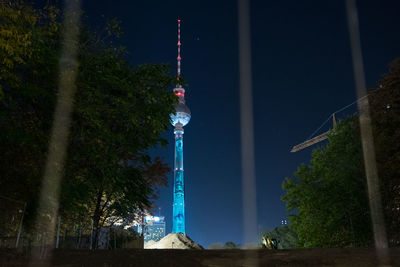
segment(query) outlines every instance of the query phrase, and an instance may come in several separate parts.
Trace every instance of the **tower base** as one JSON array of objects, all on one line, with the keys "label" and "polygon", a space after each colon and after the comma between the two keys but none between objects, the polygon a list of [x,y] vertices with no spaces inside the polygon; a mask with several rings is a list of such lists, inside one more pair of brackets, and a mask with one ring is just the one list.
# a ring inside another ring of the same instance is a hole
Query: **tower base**
[{"label": "tower base", "polygon": [[181,233],[171,233],[166,236],[157,242],[149,246],[145,246],[146,249],[204,249],[203,247],[195,242],[185,234]]}]

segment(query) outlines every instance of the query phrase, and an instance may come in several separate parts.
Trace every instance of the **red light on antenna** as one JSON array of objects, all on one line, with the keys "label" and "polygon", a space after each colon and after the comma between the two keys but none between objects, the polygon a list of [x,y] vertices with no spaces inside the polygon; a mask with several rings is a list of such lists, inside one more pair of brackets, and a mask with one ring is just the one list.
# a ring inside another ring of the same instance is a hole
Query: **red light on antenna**
[{"label": "red light on antenna", "polygon": [[178,19],[178,22],[180,22],[180,19]]}]

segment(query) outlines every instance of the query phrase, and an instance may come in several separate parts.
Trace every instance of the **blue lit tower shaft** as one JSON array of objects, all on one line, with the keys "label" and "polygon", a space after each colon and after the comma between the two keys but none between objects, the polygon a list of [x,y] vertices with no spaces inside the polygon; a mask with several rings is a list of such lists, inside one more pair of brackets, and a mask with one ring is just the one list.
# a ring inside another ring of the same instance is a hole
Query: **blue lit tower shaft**
[{"label": "blue lit tower shaft", "polygon": [[174,131],[175,135],[175,154],[174,185],[174,191],[173,214],[173,228],[172,233],[185,233],[185,216],[184,181],[183,158],[183,128],[182,131],[178,130],[179,131]]},{"label": "blue lit tower shaft", "polygon": [[175,137],[175,151],[174,174],[174,188],[173,211],[173,222],[172,233],[185,233],[185,205],[184,182],[183,155],[183,136],[184,132],[183,127],[189,123],[191,116],[190,110],[185,104],[185,89],[180,84],[181,65],[180,48],[181,44],[180,39],[180,20],[178,20],[178,74],[177,78],[178,84],[173,93],[178,97],[179,101],[177,105],[175,105],[175,113],[170,114],[171,124],[175,127],[174,131]]},{"label": "blue lit tower shaft", "polygon": [[170,114],[171,120],[171,124],[175,127],[174,131],[175,137],[175,151],[174,174],[174,188],[173,211],[173,224],[172,233],[185,233],[185,205],[184,182],[183,152],[183,136],[184,132],[183,127],[190,121],[191,115],[189,108],[185,104],[184,96],[185,90],[180,86],[179,86],[173,90],[176,96],[177,95],[179,99],[179,103],[175,107],[175,113]]}]

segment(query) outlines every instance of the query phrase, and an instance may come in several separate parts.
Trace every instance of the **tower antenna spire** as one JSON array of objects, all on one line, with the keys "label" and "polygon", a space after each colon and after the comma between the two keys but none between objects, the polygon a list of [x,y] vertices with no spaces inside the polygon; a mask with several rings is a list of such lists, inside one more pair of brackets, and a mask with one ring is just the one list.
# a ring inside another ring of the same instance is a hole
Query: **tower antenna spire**
[{"label": "tower antenna spire", "polygon": [[178,24],[178,39],[177,46],[178,50],[177,63],[177,77],[178,85],[181,86],[180,84],[181,68],[181,62],[180,49],[181,45],[180,34],[180,24],[181,20],[179,19],[177,20]]}]

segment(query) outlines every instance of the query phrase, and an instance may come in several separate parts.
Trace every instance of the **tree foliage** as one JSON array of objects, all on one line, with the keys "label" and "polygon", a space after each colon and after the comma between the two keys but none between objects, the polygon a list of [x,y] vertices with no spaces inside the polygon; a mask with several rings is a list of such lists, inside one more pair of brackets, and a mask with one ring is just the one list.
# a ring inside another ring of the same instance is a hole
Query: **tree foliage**
[{"label": "tree foliage", "polygon": [[318,148],[313,151],[310,165],[301,165],[297,170],[294,178],[286,178],[282,188],[287,192],[282,198],[286,203],[288,211],[293,213],[290,216],[293,229],[298,235],[298,247],[342,247],[351,245],[362,246],[368,245],[371,239],[370,219],[366,189],[366,182],[363,170],[362,153],[357,118],[353,117],[348,119],[340,121],[329,138],[329,142],[325,148]]},{"label": "tree foliage", "polygon": [[369,99],[371,108],[372,122],[374,136],[376,156],[379,177],[381,182],[382,201],[385,215],[386,227],[390,246],[400,246],[400,152],[400,62],[400,58],[396,58],[390,65],[390,71],[379,80],[376,89],[371,90]]},{"label": "tree foliage", "polygon": [[[26,226],[31,225],[37,203],[37,195],[40,185],[44,167],[55,98],[55,91],[57,87],[57,71],[59,44],[59,29],[55,28],[58,11],[52,7],[37,10],[19,1],[4,1],[0,3],[1,8],[0,39],[1,46],[0,51],[0,61],[9,63],[0,65],[0,87],[2,91],[0,110],[0,149],[2,153],[0,160],[1,179],[0,184],[0,195],[28,203],[25,217]],[[5,211],[13,212],[16,208],[9,202],[9,206]]]},{"label": "tree foliage", "polygon": [[234,243],[234,242],[229,241],[225,243],[223,247],[225,249],[236,249],[240,248],[240,245]]},{"label": "tree foliage", "polygon": [[[372,243],[371,231],[364,172],[358,125],[354,117],[341,122],[329,139],[329,143],[326,148],[318,148],[312,153],[311,165],[301,165],[295,174],[295,178],[287,178],[283,184],[286,194],[282,199],[286,202],[288,210],[292,212],[292,227],[299,235],[298,245],[306,247],[323,246],[367,245]],[[400,98],[400,58],[396,58],[390,65],[390,71],[379,80],[376,88],[369,91],[369,99],[376,154],[377,165],[388,239],[390,246],[400,246],[400,240]]]},{"label": "tree foliage", "polygon": [[288,226],[286,225],[282,225],[284,226],[277,227],[271,231],[268,231],[263,234],[264,235],[268,237],[276,239],[278,242],[278,248],[281,249],[289,249],[296,248],[298,238],[296,232]]},{"label": "tree foliage", "polygon": [[[174,82],[167,65],[155,64],[145,64],[134,67],[124,57],[124,48],[113,45],[111,40],[121,34],[117,21],[113,20],[104,27],[105,35],[98,34],[85,25],[81,26],[82,30],[79,48],[79,69],[73,115],[64,178],[62,182],[60,213],[65,221],[78,221],[82,224],[88,224],[92,218],[96,229],[105,224],[113,224],[112,218],[131,218],[136,211],[145,208],[151,208],[151,200],[157,196],[157,187],[166,185],[169,168],[160,158],[150,158],[148,149],[159,144],[164,145],[168,142],[160,136],[169,126],[169,114],[174,111],[173,106],[177,98],[167,90]],[[26,225],[31,225],[35,214],[46,157],[58,85],[58,69],[62,28],[58,10],[52,6],[36,9],[21,1],[14,3],[2,3],[0,13],[0,61],[8,64],[0,64],[0,84],[3,94],[0,107],[0,149],[3,153],[0,162],[2,178],[0,182],[0,195],[5,195],[28,203]]]}]

